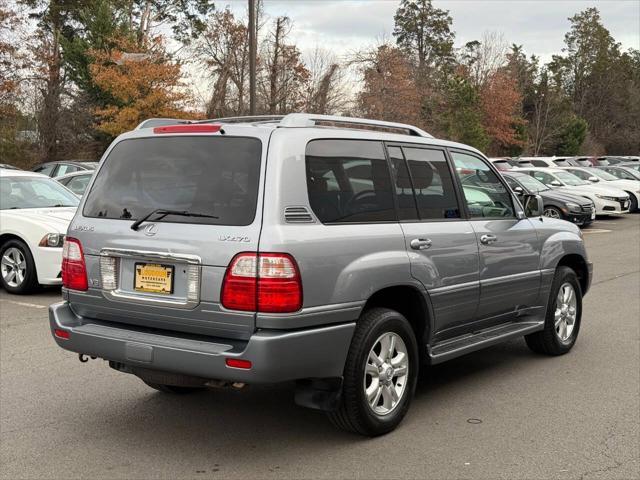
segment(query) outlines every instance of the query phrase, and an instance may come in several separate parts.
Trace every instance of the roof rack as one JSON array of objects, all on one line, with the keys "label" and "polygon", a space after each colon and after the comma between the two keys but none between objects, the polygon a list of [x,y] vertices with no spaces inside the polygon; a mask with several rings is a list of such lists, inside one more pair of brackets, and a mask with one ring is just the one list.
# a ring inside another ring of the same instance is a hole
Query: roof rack
[{"label": "roof rack", "polygon": [[230,117],[201,120],[167,119],[157,118],[145,120],[135,129],[185,123],[189,124],[212,123],[222,123],[226,124],[239,123],[276,123],[280,127],[310,127],[314,126],[338,128],[348,128],[364,130],[373,130],[406,135],[433,138],[433,136],[421,129],[412,125],[400,123],[366,119],[362,118],[300,113],[293,113],[286,115],[267,115]]},{"label": "roof rack", "polygon": [[286,116],[282,115],[258,115],[254,116],[245,116],[229,117],[201,120],[194,122],[195,123],[210,123],[214,122],[225,123],[269,123],[278,122],[282,120]]},{"label": "roof rack", "polygon": [[357,129],[385,131],[391,133],[398,133],[408,135],[433,138],[429,133],[412,125],[400,123],[366,119],[361,118],[299,113],[294,113],[286,115],[280,122],[278,126],[287,127],[298,127],[321,126],[343,128],[353,128]]},{"label": "roof rack", "polygon": [[193,121],[186,119],[162,118],[151,118],[146,120],[145,120],[136,126],[134,130],[138,130],[144,128],[173,125],[178,124],[186,124],[193,123]]}]

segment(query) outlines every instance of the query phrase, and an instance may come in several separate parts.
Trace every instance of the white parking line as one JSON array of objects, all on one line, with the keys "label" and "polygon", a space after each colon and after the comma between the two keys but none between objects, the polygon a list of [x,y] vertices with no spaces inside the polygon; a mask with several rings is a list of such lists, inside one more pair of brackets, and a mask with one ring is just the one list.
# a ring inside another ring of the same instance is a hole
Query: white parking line
[{"label": "white parking line", "polygon": [[10,303],[21,306],[33,308],[42,309],[49,308],[46,306],[37,304],[22,302],[7,300],[8,303]]},{"label": "white parking line", "polygon": [[590,233],[599,234],[604,233],[608,233],[612,231],[613,230],[601,229],[589,229],[587,230],[583,230],[582,232],[583,234]]}]

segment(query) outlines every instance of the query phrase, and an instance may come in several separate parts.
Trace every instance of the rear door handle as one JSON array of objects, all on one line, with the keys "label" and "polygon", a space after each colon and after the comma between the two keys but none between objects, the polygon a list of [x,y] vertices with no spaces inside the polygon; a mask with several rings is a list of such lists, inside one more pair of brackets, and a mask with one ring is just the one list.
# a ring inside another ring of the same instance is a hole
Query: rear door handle
[{"label": "rear door handle", "polygon": [[487,245],[493,243],[497,241],[497,237],[495,235],[489,234],[483,234],[480,239],[481,243]]},{"label": "rear door handle", "polygon": [[410,245],[412,249],[417,250],[422,250],[427,249],[432,246],[432,241],[429,239],[416,238],[416,239],[411,240]]}]

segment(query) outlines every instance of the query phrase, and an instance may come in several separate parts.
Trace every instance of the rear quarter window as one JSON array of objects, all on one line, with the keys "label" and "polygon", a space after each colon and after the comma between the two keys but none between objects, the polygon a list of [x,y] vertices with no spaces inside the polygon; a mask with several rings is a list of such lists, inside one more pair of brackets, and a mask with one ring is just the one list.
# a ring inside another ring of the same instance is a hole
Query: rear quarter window
[{"label": "rear quarter window", "polygon": [[255,138],[235,137],[172,136],[160,138],[155,137],[124,140],[116,145],[109,154],[100,170],[88,195],[83,212],[86,217],[135,220],[157,209],[176,210],[213,216],[218,218],[204,218],[169,215],[160,220],[166,222],[239,226],[251,224],[254,220],[257,203],[261,158],[261,141]]},{"label": "rear quarter window", "polygon": [[310,206],[322,223],[335,223],[395,221],[396,217],[389,170],[382,142],[375,141],[322,139],[309,142],[306,149],[306,176]]}]

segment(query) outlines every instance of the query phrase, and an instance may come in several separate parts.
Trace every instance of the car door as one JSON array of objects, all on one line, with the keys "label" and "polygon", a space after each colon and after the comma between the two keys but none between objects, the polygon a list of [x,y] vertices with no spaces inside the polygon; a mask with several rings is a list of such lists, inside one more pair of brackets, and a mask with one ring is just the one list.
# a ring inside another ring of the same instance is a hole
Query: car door
[{"label": "car door", "polygon": [[450,150],[458,181],[462,189],[471,225],[475,233],[479,247],[480,271],[480,295],[478,309],[476,315],[478,322],[484,326],[502,323],[514,317],[515,313],[520,314],[536,310],[540,283],[539,256],[539,243],[536,231],[530,220],[517,213],[512,196],[506,184],[484,159],[474,153],[458,150]]},{"label": "car door", "polygon": [[475,317],[479,296],[479,271],[478,248],[474,232],[468,220],[463,216],[458,192],[454,185],[453,174],[444,149],[414,145],[387,145],[392,167],[399,219],[405,238],[406,247],[410,260],[411,274],[424,285],[430,296],[434,314],[434,339],[441,339],[451,337],[467,331]]}]

